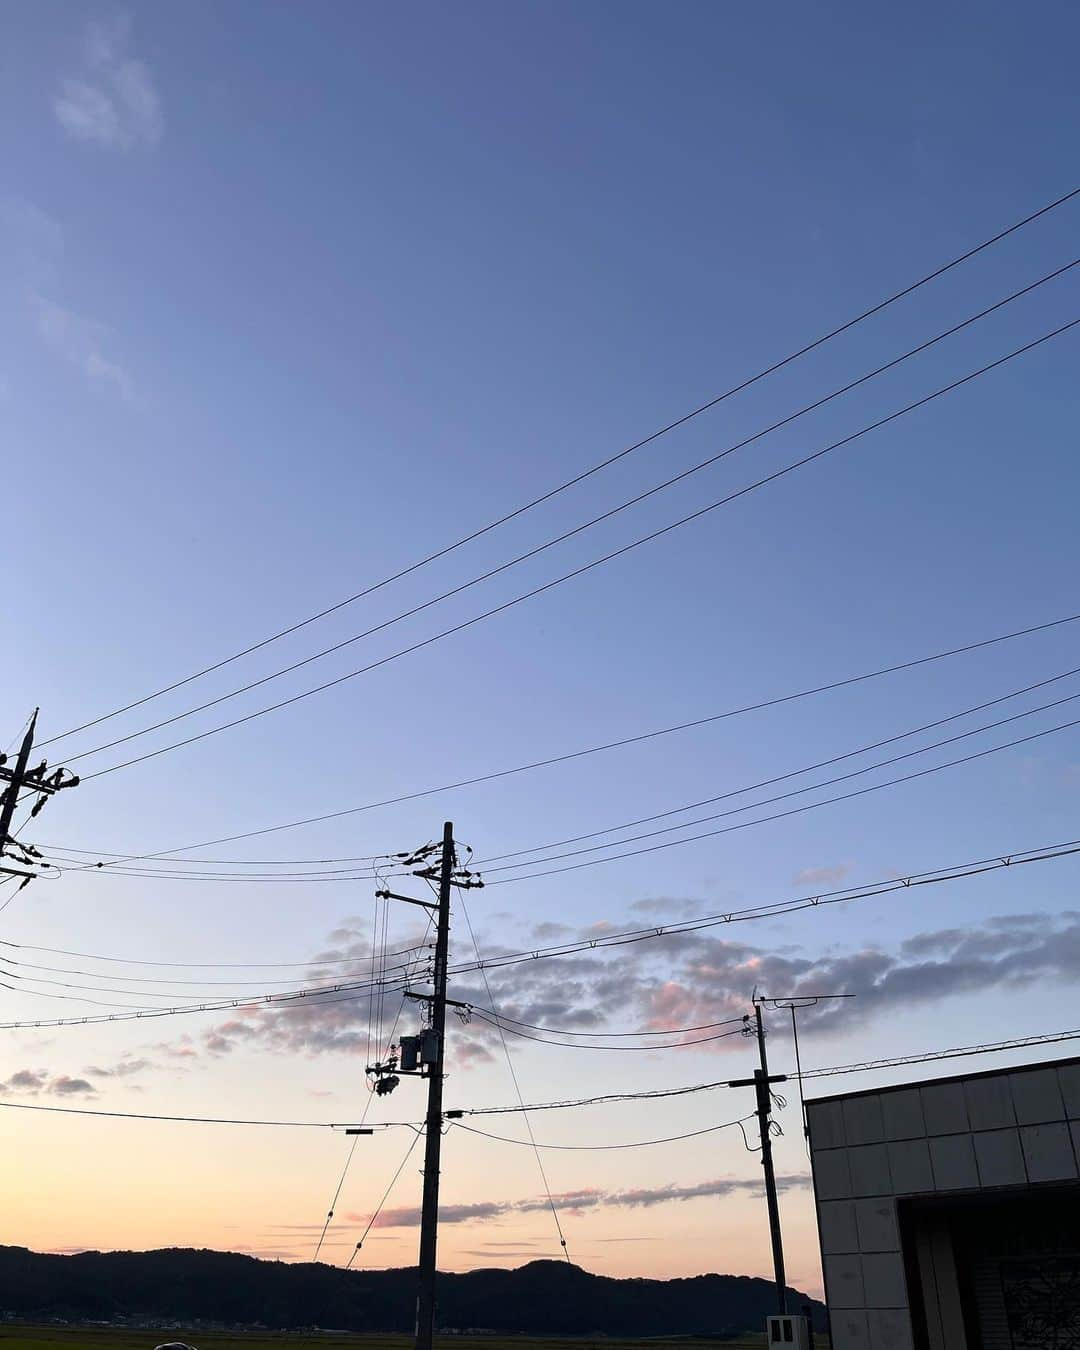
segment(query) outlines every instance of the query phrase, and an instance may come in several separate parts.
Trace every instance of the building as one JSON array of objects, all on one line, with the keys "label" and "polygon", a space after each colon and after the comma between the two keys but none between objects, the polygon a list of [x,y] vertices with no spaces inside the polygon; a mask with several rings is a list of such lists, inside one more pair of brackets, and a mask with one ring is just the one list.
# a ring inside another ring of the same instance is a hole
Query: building
[{"label": "building", "polygon": [[835,1350],[1080,1350],[1080,1058],[966,1075],[809,1100],[807,1115],[826,1292]]}]

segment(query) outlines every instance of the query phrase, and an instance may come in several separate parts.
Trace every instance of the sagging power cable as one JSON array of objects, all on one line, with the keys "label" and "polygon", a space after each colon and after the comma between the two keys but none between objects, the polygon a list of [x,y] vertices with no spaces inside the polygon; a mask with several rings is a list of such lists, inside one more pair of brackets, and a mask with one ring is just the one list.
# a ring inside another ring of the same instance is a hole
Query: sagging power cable
[{"label": "sagging power cable", "polygon": [[[209,840],[146,853],[97,852],[67,848],[65,852],[84,852],[93,857],[116,860],[103,862],[103,868],[113,868],[123,863],[163,859],[178,854],[317,824],[489,782],[621,748],[795,702],[1038,634],[1080,621],[1079,612],[860,673],[677,724],[461,780],[320,815]],[[173,859],[196,867],[203,859]],[[390,856],[383,854],[357,860],[374,861]],[[320,859],[286,860],[314,864]],[[42,845],[51,849],[64,849],[63,845]],[[239,860],[204,860],[222,862]],[[329,859],[333,863],[347,860]]]},{"label": "sagging power cable", "polygon": [[[523,1121],[532,1144],[538,1170],[557,1233],[560,1248],[568,1264],[572,1264],[561,1220],[548,1180],[545,1167],[533,1134],[532,1126],[524,1102],[524,1098],[502,1026],[496,1023],[511,1079],[517,1096]],[[458,898],[474,950],[490,1005],[496,1007],[486,970],[483,965],[478,944],[465,901],[464,890],[458,887]]]},{"label": "sagging power cable", "polygon": [[918,290],[1074,199],[1080,192],[1080,186],[1064,194],[941,265],[782,358],[642,438],[537,497],[367,587],[231,655],[96,718],[89,720],[38,744],[50,744],[135,709],[261,649],[446,556],[555,497],[779,371]]},{"label": "sagging power cable", "polygon": [[681,517],[542,584],[452,626],[333,679],[279,701],[142,754],[81,776],[83,782],[144,762],[250,722],[380,668],[506,612],[691,523],[793,473],[952,392],[1078,327],[1079,318],[1060,326],[875,421]]},{"label": "sagging power cable", "polygon": [[[706,916],[618,932],[485,958],[481,961],[456,963],[449,968],[452,975],[611,949],[759,919],[857,901],[1049,861],[1080,855],[1080,838],[1062,843],[1006,852],[968,862],[908,874],[857,887],[839,888],[781,901],[763,902]],[[233,1000],[194,1008],[154,1009],[140,1013],[91,1016],[63,1019],[40,1019],[0,1023],[0,1030],[63,1025],[85,1025],[253,1006],[273,1003],[278,996],[271,995],[259,1000]],[[361,998],[368,984],[358,984],[340,999],[318,998],[321,1003]],[[406,988],[404,981],[390,981],[391,992]],[[284,1006],[301,1006],[295,1001]]]},{"label": "sagging power cable", "polygon": [[315,653],[190,708],[66,758],[69,764],[127,743],[222,704],[327,657],[428,610],[524,563],[692,477],[749,445],[759,441],[898,366],[1079,266],[1079,257],[877,367],[760,430],[597,515],[433,597]]}]

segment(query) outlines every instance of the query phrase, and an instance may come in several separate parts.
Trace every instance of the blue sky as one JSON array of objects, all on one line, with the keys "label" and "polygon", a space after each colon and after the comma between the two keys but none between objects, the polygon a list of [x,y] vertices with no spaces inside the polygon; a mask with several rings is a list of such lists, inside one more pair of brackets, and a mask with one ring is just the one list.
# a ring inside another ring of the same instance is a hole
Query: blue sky
[{"label": "blue sky", "polygon": [[[1,676],[6,740],[37,703],[48,736],[155,689],[355,591],[613,453],[1074,187],[1076,11],[969,5],[737,11],[726,6],[472,4],[466,8],[250,5],[79,9],[47,3],[8,17],[0,380],[6,437],[7,658]],[[246,726],[87,784],[42,815],[35,838],[76,848],[145,852],[327,812],[707,714],[1075,612],[1076,352],[1075,332],[720,512],[472,630]],[[236,856],[274,858],[376,853],[431,837],[447,814],[481,855],[634,819],[826,758],[1072,668],[1077,634],[1069,627],[949,663],[559,768],[252,842]],[[480,893],[471,904],[485,943],[519,945],[535,924],[632,923],[642,901],[686,902],[688,912],[800,894],[822,872],[852,883],[1074,836],[1076,731],[911,784],[681,849]],[[778,375],[465,550],[160,703],[61,744],[71,754],[257,677],[392,616],[710,455],[1073,259],[1080,209],[1072,202]],[[226,705],[243,713],[388,654],[689,512],[1077,317],[1074,272],[882,378],[601,527],[417,618]],[[10,940],[169,960],[305,960],[348,915],[371,923],[366,885],[266,886],[68,876],[25,891],[3,916]],[[76,1075],[89,1063],[138,1055],[155,1066],[97,1089],[98,1104],[315,1112],[307,1093],[333,1092],[336,1113],[364,1095],[356,1055],[302,1045],[211,1053],[202,1021],[187,1028],[197,1065],[179,1075],[127,1028],[56,1030],[15,1041],[6,1069]],[[739,936],[759,953],[839,960],[945,928],[977,932],[1006,915],[1071,909],[1076,871],[1067,861],[889,902],[747,926]],[[1070,1025],[1070,990],[1045,963],[1030,980],[985,972],[822,1030],[807,1057],[829,1063]],[[236,1143],[245,1185],[267,1209],[239,1235],[188,1198],[198,1181],[170,1175],[151,1222],[134,1213],[96,1232],[89,1191],[76,1235],[37,1219],[4,1238],[36,1245],[270,1245],[271,1214],[300,1225],[318,1217],[339,1153],[288,1157],[297,1181],[270,1204],[264,1182],[279,1160]],[[717,1268],[767,1269],[757,1200],[738,1197],[718,1216],[703,1200],[650,1207],[644,1235],[616,1205],[587,1217],[582,1262],[616,1273],[689,1273],[708,1243]],[[713,1047],[613,1067],[525,1046],[518,1051],[528,1094],[714,1076]],[[680,1159],[688,1180],[754,1166],[737,1142]],[[460,1069],[471,1097],[506,1100],[506,1065],[495,1059]],[[807,1204],[792,1198],[796,1278],[817,1281]],[[446,1261],[473,1263],[491,1230],[453,1227]],[[637,1157],[611,1185],[671,1179],[670,1163]],[[521,1243],[551,1244],[541,1215],[523,1220]],[[499,1192],[533,1194],[529,1158]],[[1018,724],[1019,734],[1069,719],[1068,706]],[[407,1233],[388,1233],[387,1260],[410,1260]],[[641,969],[639,1018],[664,970]],[[20,1016],[74,1008],[23,995]],[[41,1128],[48,1141],[83,1139],[63,1120]],[[461,1176],[486,1177],[489,1159],[472,1149]],[[674,1114],[622,1123],[659,1134]],[[758,1245],[724,1247],[724,1222]],[[574,1164],[563,1189],[597,1172]]]}]

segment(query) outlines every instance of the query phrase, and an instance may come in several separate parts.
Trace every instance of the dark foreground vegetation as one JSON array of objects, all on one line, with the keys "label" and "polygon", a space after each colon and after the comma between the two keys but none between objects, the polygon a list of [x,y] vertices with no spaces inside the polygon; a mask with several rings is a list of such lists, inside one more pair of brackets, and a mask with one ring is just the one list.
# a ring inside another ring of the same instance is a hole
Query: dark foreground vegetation
[{"label": "dark foreground vegetation", "polygon": [[[152,1350],[157,1341],[155,1331],[88,1327],[0,1325],[0,1347],[4,1350]],[[642,1350],[642,1341],[580,1338],[474,1337],[453,1335],[437,1337],[436,1350]],[[171,1340],[188,1334],[201,1350],[298,1350],[306,1342],[302,1335],[282,1333],[239,1332],[235,1333],[199,1332],[197,1338],[183,1328],[174,1327],[159,1334]],[[412,1350],[411,1336],[325,1334],[309,1336],[305,1350]],[[649,1350],[764,1350],[764,1338],[760,1334],[721,1340],[662,1340],[646,1342]],[[815,1350],[827,1350],[825,1337],[817,1337]]]}]

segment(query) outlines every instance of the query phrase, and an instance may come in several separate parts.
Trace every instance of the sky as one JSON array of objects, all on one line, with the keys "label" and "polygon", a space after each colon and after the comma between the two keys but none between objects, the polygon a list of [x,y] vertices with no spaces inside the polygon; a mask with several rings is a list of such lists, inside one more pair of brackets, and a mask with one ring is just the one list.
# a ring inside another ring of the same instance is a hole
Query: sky
[{"label": "sky", "polygon": [[[0,739],[16,741],[35,705],[47,739],[170,685],[395,574],[657,431],[1076,187],[1075,6],[746,6],[597,4],[6,6],[2,107],[0,398],[4,431],[5,659],[0,667]],[[97,749],[385,623],[731,447],[1074,260],[1080,212],[1075,198],[778,372],[479,539],[212,674],[47,748],[84,776],[20,836],[63,858],[151,854],[392,799],[739,708],[1076,614],[1076,329],[686,525],[448,637],[404,651],[782,469],[1078,318],[1073,270],[821,408],[533,558],[265,685],[112,749]],[[744,806],[740,813],[626,847],[674,846],[546,876],[502,870],[464,899],[482,954],[783,901],[1073,839],[1080,772],[1076,703],[1078,626],[1068,623],[964,655],[560,764],[182,855],[273,862],[390,854],[437,837],[446,818],[479,860],[603,830],[773,780],[945,718],[945,726],[606,841]],[[626,947],[461,976],[451,993],[541,1027],[613,1032],[692,1027],[742,1015],[753,993],[854,992],[804,1020],[803,1062],[819,1067],[1065,1029],[1076,1024],[1077,862],[1063,860]],[[371,880],[293,879],[145,875],[65,867],[12,898],[0,921],[15,958],[3,1019],[25,1023],[216,994],[290,987],[327,969],[364,970],[376,943]],[[334,1131],[158,1123],[8,1109],[3,1242],[53,1251],[195,1245],[310,1260],[349,1143]],[[357,1000],[5,1031],[0,1099],[26,1106],[319,1121],[419,1119],[419,1083],[371,1103],[364,1076],[371,1008]],[[673,1144],[543,1155],[572,1260],[611,1275],[767,1274],[771,1267],[758,1161],[735,1126]],[[445,1140],[440,1265],[459,1270],[560,1254],[543,1184],[519,1116],[490,1117],[518,1146],[452,1129]],[[747,1075],[753,1046],[676,1031],[674,1048],[619,1053],[506,1039],[524,1101],[650,1090]],[[538,1142],[579,1147],[691,1134],[749,1113],[746,1094],[717,1092],[531,1116]],[[320,1257],[347,1260],[412,1139],[402,1127],[359,1141]],[[820,1292],[816,1235],[794,1093],[776,1147],[791,1283]],[[447,1104],[496,1107],[519,1100],[497,1033],[451,1020]],[[365,1241],[361,1265],[412,1263],[421,1178],[413,1155]],[[92,774],[392,656],[380,666],[277,711],[95,779]],[[1045,730],[1022,745],[839,802],[824,799]],[[819,1093],[901,1080],[902,1070],[816,1082]],[[389,917],[391,951],[419,937],[408,909]],[[767,806],[766,799],[856,769],[861,777]],[[475,955],[462,905],[454,906],[454,958]],[[772,1014],[772,1064],[791,1067],[784,1019]],[[972,1061],[980,1067],[1069,1052],[1069,1044]],[[1025,717],[935,750],[927,746],[1021,712]]]}]

